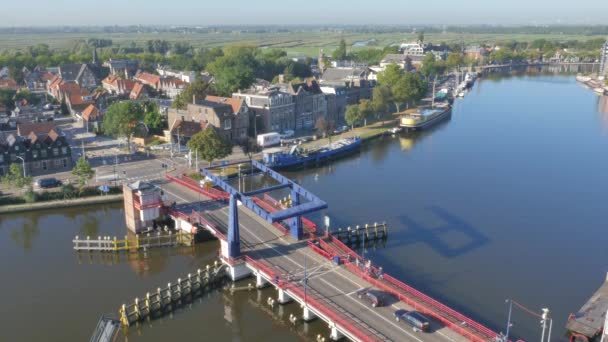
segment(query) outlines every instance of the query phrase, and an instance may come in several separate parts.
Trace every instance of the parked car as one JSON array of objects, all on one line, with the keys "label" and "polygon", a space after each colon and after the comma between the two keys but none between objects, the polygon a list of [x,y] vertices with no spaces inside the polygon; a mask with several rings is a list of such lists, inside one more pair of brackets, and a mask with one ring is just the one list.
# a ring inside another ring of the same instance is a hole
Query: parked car
[{"label": "parked car", "polygon": [[428,318],[422,314],[416,311],[409,311],[401,309],[394,312],[396,322],[403,321],[415,328],[425,332],[429,331],[430,327],[430,322]]},{"label": "parked car", "polygon": [[377,307],[382,306],[385,304],[384,295],[382,292],[368,289],[364,289],[358,292],[358,297],[370,303],[372,307]]},{"label": "parked car", "polygon": [[280,136],[281,139],[287,139],[292,138],[295,134],[296,133],[292,130],[285,130]]},{"label": "parked car", "polygon": [[60,181],[55,178],[41,178],[36,181],[36,185],[41,188],[52,188],[57,187],[62,185],[61,181]]},{"label": "parked car", "polygon": [[336,128],[333,133],[335,134],[335,135],[344,133],[345,132],[349,131],[350,127],[348,126],[343,126]]}]

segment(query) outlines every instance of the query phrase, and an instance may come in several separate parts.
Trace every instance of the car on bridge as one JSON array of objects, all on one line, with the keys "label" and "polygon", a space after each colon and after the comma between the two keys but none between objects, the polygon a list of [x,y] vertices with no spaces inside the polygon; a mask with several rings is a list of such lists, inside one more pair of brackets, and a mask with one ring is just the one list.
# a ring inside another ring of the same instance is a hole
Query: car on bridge
[{"label": "car on bridge", "polygon": [[403,321],[415,328],[425,332],[428,332],[430,328],[430,322],[428,318],[422,314],[416,311],[409,311],[401,309],[394,312],[396,322]]},{"label": "car on bridge", "polygon": [[358,298],[366,301],[370,303],[372,307],[377,307],[384,306],[386,301],[385,300],[385,294],[380,291],[373,290],[369,289],[364,289],[357,292]]}]

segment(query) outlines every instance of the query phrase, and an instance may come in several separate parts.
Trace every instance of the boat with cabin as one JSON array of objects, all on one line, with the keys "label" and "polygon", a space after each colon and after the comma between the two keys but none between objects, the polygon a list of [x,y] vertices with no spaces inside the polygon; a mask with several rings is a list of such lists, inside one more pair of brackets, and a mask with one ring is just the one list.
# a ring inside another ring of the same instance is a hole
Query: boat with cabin
[{"label": "boat with cabin", "polygon": [[305,167],[315,166],[328,161],[337,159],[354,152],[358,151],[361,144],[361,138],[357,137],[341,139],[320,147],[311,149],[307,149],[303,148],[299,145],[292,146],[288,151],[283,148],[274,148],[263,151],[263,163],[267,166],[274,169],[293,169]]},{"label": "boat with cabin", "polygon": [[440,104],[429,107],[423,108],[413,113],[403,115],[400,120],[400,126],[406,130],[421,130],[447,119],[451,114],[451,106],[448,104]]}]

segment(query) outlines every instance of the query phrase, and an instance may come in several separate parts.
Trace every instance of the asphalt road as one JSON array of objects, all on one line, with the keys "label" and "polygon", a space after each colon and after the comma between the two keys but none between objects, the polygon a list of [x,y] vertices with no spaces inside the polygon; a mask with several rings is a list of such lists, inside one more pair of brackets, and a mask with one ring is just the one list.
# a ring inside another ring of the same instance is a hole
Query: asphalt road
[{"label": "asphalt road", "polygon": [[[388,303],[385,307],[373,308],[366,302],[358,298],[356,291],[372,286],[346,269],[323,258],[308,248],[306,242],[296,241],[290,237],[283,237],[282,233],[244,207],[239,207],[239,220],[242,250],[251,255],[262,257],[277,270],[281,270],[284,275],[290,274],[294,282],[301,282],[306,267],[309,280],[308,285],[309,291],[323,298],[326,303],[335,307],[339,311],[365,326],[380,340],[395,341],[465,341],[467,340],[432,320],[430,333],[416,332],[403,322],[395,322],[394,311],[398,309],[412,309],[387,294]],[[162,184],[164,192],[178,203],[178,207],[186,211],[202,209],[205,216],[218,225],[219,229],[225,231],[228,218],[228,207],[211,206],[207,203],[201,203],[201,198],[198,193],[172,183]]]}]

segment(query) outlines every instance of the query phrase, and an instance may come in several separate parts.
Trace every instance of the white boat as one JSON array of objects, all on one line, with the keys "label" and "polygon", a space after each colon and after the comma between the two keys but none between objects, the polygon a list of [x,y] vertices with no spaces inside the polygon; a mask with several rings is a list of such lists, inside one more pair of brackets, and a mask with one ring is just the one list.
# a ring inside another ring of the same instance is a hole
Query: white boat
[{"label": "white boat", "polygon": [[576,75],[576,80],[583,83],[587,82],[591,80],[591,77],[587,76],[578,75],[577,77]]},{"label": "white boat", "polygon": [[435,107],[428,108],[423,108],[416,112],[402,116],[400,120],[400,126],[406,130],[420,130],[426,128],[435,124],[445,119],[450,116],[451,112],[451,106],[448,104],[442,104]]},{"label": "white boat", "polygon": [[607,91],[603,88],[599,87],[593,89],[594,91],[595,92],[599,94],[604,95],[606,92]]},{"label": "white boat", "polygon": [[389,133],[394,134],[398,133],[403,129],[400,127],[394,127],[390,129],[389,128]]}]

